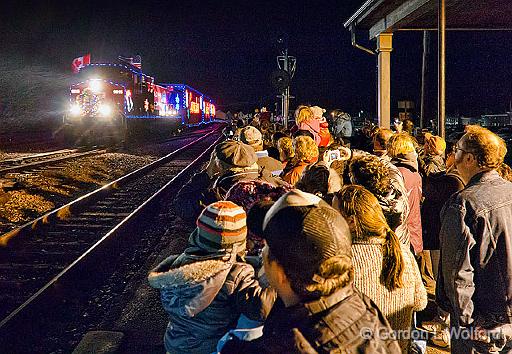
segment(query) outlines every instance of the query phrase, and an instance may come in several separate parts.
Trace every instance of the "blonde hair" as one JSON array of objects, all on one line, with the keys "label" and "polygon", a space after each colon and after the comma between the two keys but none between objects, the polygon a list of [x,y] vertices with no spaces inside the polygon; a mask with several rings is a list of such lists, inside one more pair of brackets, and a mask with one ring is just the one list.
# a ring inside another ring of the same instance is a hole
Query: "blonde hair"
[{"label": "blonde hair", "polygon": [[387,147],[388,155],[392,157],[396,157],[401,155],[405,155],[409,153],[414,152],[415,150],[414,142],[412,138],[409,134],[404,132],[404,133],[395,134],[391,136],[388,142]]},{"label": "blonde hair", "polygon": [[359,185],[347,185],[341,189],[337,195],[338,199],[338,208],[341,214],[345,217],[353,216],[354,224],[353,241],[360,240],[365,241],[371,238],[377,238],[382,240],[384,249],[383,261],[383,265],[381,273],[381,282],[390,290],[403,287],[402,275],[405,267],[399,240],[395,234],[388,225],[377,199],[373,194],[363,187]]},{"label": "blonde hair", "polygon": [[503,139],[494,133],[487,129],[477,125],[468,125],[465,129],[465,133],[463,137],[465,137],[464,146],[468,153],[472,153],[475,157],[480,168],[489,169],[498,169],[502,163],[507,152],[507,148]]},{"label": "blonde hair", "polygon": [[312,121],[314,118],[314,114],[310,107],[305,105],[301,105],[296,109],[295,114],[295,121],[298,126],[302,123],[307,122],[305,123]]},{"label": "blonde hair", "polygon": [[291,138],[287,137],[283,137],[278,140],[277,144],[277,148],[279,152],[280,160],[283,161],[288,161],[292,160],[295,154],[294,151],[293,145],[293,141]]},{"label": "blonde hair", "polygon": [[307,136],[297,136],[293,141],[293,145],[295,153],[295,157],[294,158],[295,162],[312,162],[314,158],[319,157],[319,152],[318,147],[315,142],[311,137]]}]

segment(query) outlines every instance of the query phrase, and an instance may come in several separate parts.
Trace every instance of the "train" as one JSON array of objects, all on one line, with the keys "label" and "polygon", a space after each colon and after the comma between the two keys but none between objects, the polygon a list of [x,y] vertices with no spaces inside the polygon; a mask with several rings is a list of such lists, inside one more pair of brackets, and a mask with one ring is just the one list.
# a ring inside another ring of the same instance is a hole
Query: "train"
[{"label": "train", "polygon": [[216,110],[215,105],[212,99],[199,91],[185,84],[161,83],[156,85],[154,77],[145,74],[139,67],[123,62],[117,63],[91,63],[82,67],[70,86],[69,99],[70,106],[63,119],[64,127],[67,138],[76,142],[85,136],[92,137],[107,136],[124,141],[130,132],[138,132],[150,130],[161,132],[183,126],[188,127],[211,123],[215,120]]}]

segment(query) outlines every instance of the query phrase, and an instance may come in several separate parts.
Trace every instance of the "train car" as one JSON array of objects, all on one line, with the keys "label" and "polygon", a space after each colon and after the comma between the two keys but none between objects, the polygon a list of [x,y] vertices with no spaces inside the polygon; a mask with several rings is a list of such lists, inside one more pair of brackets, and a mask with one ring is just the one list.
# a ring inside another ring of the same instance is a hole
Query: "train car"
[{"label": "train car", "polygon": [[216,114],[215,106],[211,98],[189,86],[184,84],[161,84],[161,86],[165,88],[167,107],[175,114],[181,118],[183,125],[192,126],[213,122]]},{"label": "train car", "polygon": [[155,78],[144,74],[140,68],[126,63],[91,63],[82,68],[70,88],[70,111],[63,117],[68,137],[76,142],[83,136],[102,137],[106,136],[124,140],[128,132],[155,131],[161,133],[166,130],[171,130],[181,126],[193,126],[211,122],[215,116],[215,107],[211,99],[198,91],[184,84],[155,84]]}]

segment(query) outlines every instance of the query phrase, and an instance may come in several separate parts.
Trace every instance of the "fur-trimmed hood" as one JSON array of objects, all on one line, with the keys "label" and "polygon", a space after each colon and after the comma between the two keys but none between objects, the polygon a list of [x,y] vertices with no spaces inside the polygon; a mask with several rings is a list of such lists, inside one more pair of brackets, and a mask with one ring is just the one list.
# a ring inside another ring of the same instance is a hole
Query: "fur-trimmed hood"
[{"label": "fur-trimmed hood", "polygon": [[233,263],[224,259],[206,259],[188,263],[183,259],[186,254],[179,257],[172,256],[165,260],[149,274],[148,279],[150,285],[155,288],[165,290],[162,293],[162,299],[167,310],[183,316],[193,317],[210,305],[222,287],[232,267]]}]

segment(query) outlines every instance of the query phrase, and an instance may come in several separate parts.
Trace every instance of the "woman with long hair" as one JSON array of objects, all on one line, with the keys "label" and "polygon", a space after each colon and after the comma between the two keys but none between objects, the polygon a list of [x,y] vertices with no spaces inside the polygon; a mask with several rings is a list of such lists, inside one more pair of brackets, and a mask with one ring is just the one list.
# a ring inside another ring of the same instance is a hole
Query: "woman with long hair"
[{"label": "woman with long hair", "polygon": [[[422,282],[418,267],[412,253],[408,247],[402,244],[387,223],[377,199],[373,194],[363,187],[358,185],[347,185],[339,191],[333,201],[333,206],[338,209],[348,223],[351,231],[353,243],[352,248],[354,272],[354,283],[358,289],[372,299],[379,307],[390,323],[393,330],[411,330],[413,312],[423,310],[427,304],[427,294]],[[398,339],[403,352],[407,353],[410,346],[410,340],[405,339],[403,334]]]}]

